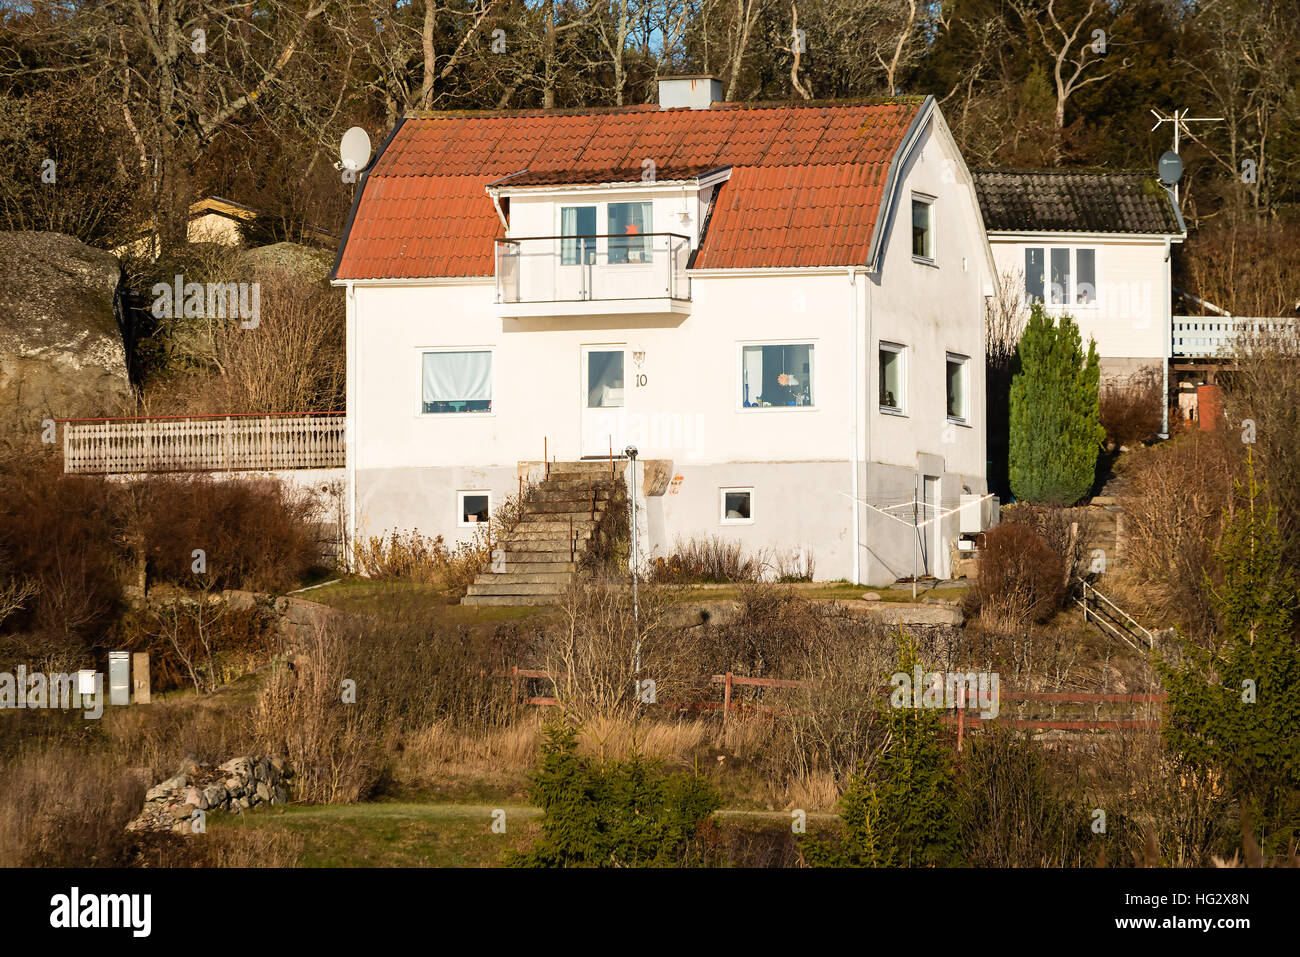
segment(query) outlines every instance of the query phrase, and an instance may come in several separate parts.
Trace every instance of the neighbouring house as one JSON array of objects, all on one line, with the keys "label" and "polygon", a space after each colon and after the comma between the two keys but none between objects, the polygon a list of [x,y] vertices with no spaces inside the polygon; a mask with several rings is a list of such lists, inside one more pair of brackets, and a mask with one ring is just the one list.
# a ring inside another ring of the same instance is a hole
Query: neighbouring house
[{"label": "neighbouring house", "polygon": [[[192,203],[189,210],[187,226],[187,241],[191,243],[207,243],[231,247],[244,246],[244,230],[252,225],[262,211],[244,204],[214,196],[207,196]],[[128,254],[141,255],[149,253],[156,239],[153,228],[143,224],[136,236],[111,250],[118,257]],[[315,226],[305,225],[301,228],[303,242],[328,247],[336,246],[338,240],[337,236]]]},{"label": "neighbouring house", "polygon": [[[347,456],[352,531],[362,537],[399,529],[463,540],[527,477],[551,474],[581,475],[582,462],[603,462],[622,474],[624,447],[637,447],[636,498],[642,562],[672,553],[676,541],[716,535],[738,542],[748,551],[812,560],[816,578],[887,584],[914,571],[945,576],[955,539],[985,518],[984,303],[995,273],[972,180],[934,98],[899,98],[866,102],[757,104],[725,103],[713,78],[662,79],[659,104],[557,111],[421,113],[401,120],[360,180],[332,280],[346,289],[348,341]],[[910,525],[915,498],[922,529]]]},{"label": "neighbouring house", "polygon": [[1039,300],[1052,313],[1069,313],[1078,324],[1085,343],[1090,336],[1096,342],[1103,378],[1127,378],[1146,369],[1156,369],[1166,381],[1172,349],[1171,245],[1185,241],[1187,231],[1174,196],[1150,173],[1064,170],[975,169],[973,175],[987,233],[1000,277],[1010,277],[1025,301]]}]

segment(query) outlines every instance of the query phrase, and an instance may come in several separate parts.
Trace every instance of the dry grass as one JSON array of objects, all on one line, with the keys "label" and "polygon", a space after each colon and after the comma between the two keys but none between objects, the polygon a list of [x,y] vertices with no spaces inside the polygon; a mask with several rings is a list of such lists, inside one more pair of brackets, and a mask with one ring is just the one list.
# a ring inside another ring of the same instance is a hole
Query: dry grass
[{"label": "dry grass", "polygon": [[476,529],[472,540],[449,547],[441,535],[431,538],[413,530],[405,533],[395,530],[379,536],[372,536],[354,545],[354,561],[356,570],[360,575],[377,580],[402,580],[434,585],[445,590],[451,600],[459,600],[490,558],[486,528],[481,531]]}]

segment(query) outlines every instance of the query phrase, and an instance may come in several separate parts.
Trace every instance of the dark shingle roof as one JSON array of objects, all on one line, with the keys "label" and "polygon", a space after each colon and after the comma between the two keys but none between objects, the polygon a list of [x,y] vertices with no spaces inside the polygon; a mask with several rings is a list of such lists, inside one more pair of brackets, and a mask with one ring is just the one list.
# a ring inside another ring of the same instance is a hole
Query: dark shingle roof
[{"label": "dark shingle roof", "polygon": [[989,232],[1088,232],[1180,235],[1186,231],[1171,195],[1149,173],[1104,171],[985,169],[973,169],[972,173],[986,228]]}]

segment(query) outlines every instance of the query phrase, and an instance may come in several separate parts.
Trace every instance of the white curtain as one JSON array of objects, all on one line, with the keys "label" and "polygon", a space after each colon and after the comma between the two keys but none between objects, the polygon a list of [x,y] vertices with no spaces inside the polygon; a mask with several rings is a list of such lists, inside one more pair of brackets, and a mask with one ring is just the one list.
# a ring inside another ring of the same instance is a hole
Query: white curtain
[{"label": "white curtain", "polygon": [[487,351],[425,353],[423,357],[423,398],[426,403],[458,401],[487,401],[491,399],[491,353]]}]

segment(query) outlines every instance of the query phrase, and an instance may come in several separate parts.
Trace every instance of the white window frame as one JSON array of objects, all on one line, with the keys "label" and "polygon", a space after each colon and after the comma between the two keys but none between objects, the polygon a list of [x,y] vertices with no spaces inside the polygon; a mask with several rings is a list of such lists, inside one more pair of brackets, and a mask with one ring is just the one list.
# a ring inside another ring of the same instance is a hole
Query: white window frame
[{"label": "white window frame", "polygon": [[[415,351],[415,413],[418,418],[432,418],[473,420],[481,418],[496,417],[498,399],[496,393],[497,371],[497,346],[481,345],[465,345],[463,346],[442,346],[418,347]],[[486,412],[425,412],[423,408],[423,356],[427,353],[446,353],[449,352],[487,352],[491,354],[491,364],[492,408]]]},{"label": "white window frame", "polygon": [[[1095,311],[1100,309],[1100,291],[1103,287],[1101,244],[1093,243],[1060,243],[1037,242],[1022,244],[1020,260],[1022,272],[1026,251],[1035,249],[1043,252],[1043,283],[1044,297],[1042,302],[1045,309],[1066,312],[1077,310]],[[1065,303],[1053,303],[1047,298],[1051,291],[1051,253],[1052,249],[1064,249],[1070,252],[1070,282],[1064,293]],[[1077,303],[1079,280],[1079,254],[1080,250],[1092,250],[1094,267],[1093,298],[1091,303]],[[1031,302],[1023,282],[1019,291],[1026,303]]]},{"label": "white window frame", "polygon": [[461,528],[476,528],[487,525],[489,523],[465,521],[465,497],[470,496],[486,496],[488,504],[487,508],[490,521],[493,509],[493,498],[491,490],[479,489],[457,490],[457,526]]},{"label": "white window frame", "polygon": [[[968,426],[970,422],[970,357],[962,354],[947,352],[945,356],[944,384],[945,388],[945,414],[948,423]],[[948,363],[957,362],[961,367],[962,387],[962,416],[954,416],[948,413],[947,406]]]},{"label": "white window frame", "polygon": [[937,267],[937,218],[936,214],[937,196],[914,191],[910,194],[912,203],[921,202],[929,207],[928,246],[928,255],[917,254],[912,248],[913,238],[913,232],[915,228],[915,214],[913,206],[909,204],[910,223],[909,238],[909,250],[912,256],[912,260],[917,263]]},{"label": "white window frame", "polygon": [[[743,413],[801,413],[819,411],[819,400],[817,357],[818,340],[781,338],[764,340],[745,340],[737,342],[734,393],[736,401],[736,411]],[[806,346],[811,347],[813,351],[812,392],[812,403],[802,406],[755,406],[745,407],[744,402],[744,351],[745,347],[768,346]]]},{"label": "white window frame", "polygon": [[880,352],[885,351],[893,353],[899,357],[900,367],[900,395],[895,397],[899,403],[897,407],[889,407],[880,403],[880,394],[882,382],[878,382],[875,392],[878,410],[881,414],[904,417],[907,415],[908,401],[908,347],[904,344],[886,340],[879,340],[877,349],[876,376],[880,376]]},{"label": "white window frame", "polygon": [[[755,489],[751,486],[743,486],[739,487],[723,487],[719,489],[719,525],[750,525],[754,524],[756,512],[756,496]],[[749,507],[750,517],[746,519],[740,519],[728,518],[726,512],[726,495],[738,493],[749,494]]]}]

